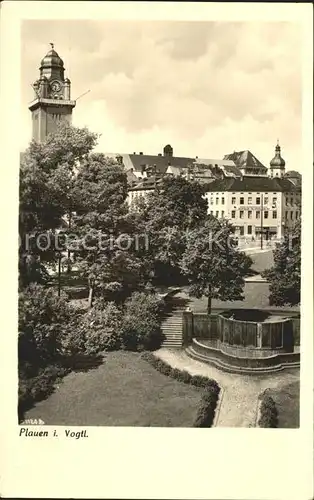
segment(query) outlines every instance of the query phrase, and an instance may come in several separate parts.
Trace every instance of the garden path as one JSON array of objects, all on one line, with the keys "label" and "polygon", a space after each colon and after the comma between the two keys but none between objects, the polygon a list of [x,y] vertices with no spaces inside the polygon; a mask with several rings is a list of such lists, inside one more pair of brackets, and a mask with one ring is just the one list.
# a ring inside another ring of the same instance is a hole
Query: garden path
[{"label": "garden path", "polygon": [[299,379],[299,369],[293,369],[267,375],[238,375],[224,372],[214,367],[192,359],[182,350],[178,350],[162,348],[155,352],[155,354],[170,365],[175,368],[188,371],[191,375],[202,375],[216,380],[219,385],[223,390],[223,394],[219,414],[217,417],[216,426],[221,427],[255,427],[256,423],[257,407],[258,395],[267,388],[282,388]]}]

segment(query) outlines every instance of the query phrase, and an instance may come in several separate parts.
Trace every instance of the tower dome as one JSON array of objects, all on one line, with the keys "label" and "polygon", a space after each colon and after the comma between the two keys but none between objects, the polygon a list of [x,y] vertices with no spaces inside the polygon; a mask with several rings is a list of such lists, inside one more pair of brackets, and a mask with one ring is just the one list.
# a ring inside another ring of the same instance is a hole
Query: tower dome
[{"label": "tower dome", "polygon": [[64,63],[63,61],[58,54],[54,49],[54,44],[51,44],[51,49],[41,61],[41,68],[39,69],[46,67],[59,67],[64,69]]},{"label": "tower dome", "polygon": [[281,150],[278,140],[277,143],[275,150],[275,154],[274,158],[270,161],[270,173],[271,177],[282,177],[285,173],[285,161],[281,156]]},{"label": "tower dome", "polygon": [[40,70],[40,74],[46,76],[49,80],[53,79],[64,80],[64,72],[65,70],[63,61],[58,54],[54,49],[54,45],[55,44],[51,43],[51,49],[45,56],[41,61]]},{"label": "tower dome", "polygon": [[278,141],[275,150],[275,156],[270,162],[270,167],[277,168],[284,168],[285,166],[285,161],[281,156],[281,149],[279,144]]}]

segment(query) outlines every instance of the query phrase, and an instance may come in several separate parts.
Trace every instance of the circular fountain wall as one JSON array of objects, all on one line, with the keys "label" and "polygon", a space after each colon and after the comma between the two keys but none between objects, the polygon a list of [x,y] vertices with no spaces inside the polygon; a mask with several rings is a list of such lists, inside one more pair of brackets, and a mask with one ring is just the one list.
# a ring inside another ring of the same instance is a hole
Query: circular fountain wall
[{"label": "circular fountain wall", "polygon": [[262,311],[256,310],[230,310],[222,313],[217,316],[217,332],[221,351],[234,356],[243,357],[266,357],[277,354],[280,352],[293,352],[293,327],[291,318],[287,318]]},{"label": "circular fountain wall", "polygon": [[[202,322],[204,326],[204,315],[192,314],[192,343],[187,349],[188,354],[195,358],[215,365],[229,371],[240,372],[257,372],[262,373],[289,367],[299,366],[300,358],[299,351],[294,349],[294,318],[258,310],[242,310],[226,310],[215,316],[207,317],[208,323],[206,328],[197,328]],[[196,333],[202,330],[202,336]],[[205,329],[207,332],[205,337]]]}]

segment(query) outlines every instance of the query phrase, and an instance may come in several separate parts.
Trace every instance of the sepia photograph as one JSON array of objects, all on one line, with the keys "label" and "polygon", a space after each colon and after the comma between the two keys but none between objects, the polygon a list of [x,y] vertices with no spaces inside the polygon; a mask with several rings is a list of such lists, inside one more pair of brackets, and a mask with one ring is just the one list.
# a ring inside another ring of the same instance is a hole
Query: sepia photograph
[{"label": "sepia photograph", "polygon": [[0,496],[4,498],[57,498],[293,500],[313,498],[313,108],[313,10],[303,3],[92,1],[48,1],[2,2],[0,22],[0,79],[2,175],[1,316],[1,352]]},{"label": "sepia photograph", "polygon": [[36,435],[36,429],[24,425],[178,427],[298,428],[300,403],[300,316],[302,199],[301,120],[302,105],[301,26],[292,22],[56,20],[23,20],[21,27],[21,116],[19,190],[18,333],[18,415],[22,435]]}]

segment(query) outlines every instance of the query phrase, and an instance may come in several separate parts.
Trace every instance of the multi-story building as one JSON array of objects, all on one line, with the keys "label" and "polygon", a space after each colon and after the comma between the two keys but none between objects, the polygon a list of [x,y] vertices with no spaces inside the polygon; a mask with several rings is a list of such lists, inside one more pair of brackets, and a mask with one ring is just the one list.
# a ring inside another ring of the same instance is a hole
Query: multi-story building
[{"label": "multi-story building", "polygon": [[[208,185],[206,195],[209,213],[219,218],[227,218],[235,227],[235,232],[239,237],[260,238],[261,236],[267,240],[274,238],[280,239],[300,216],[301,206],[301,189],[300,174],[294,171],[285,173],[285,162],[282,158],[279,144],[277,144],[275,156],[270,163],[270,177],[266,176],[263,170],[263,175],[254,172],[254,163],[258,172],[262,171],[260,162],[252,162],[249,169],[252,174],[233,179],[218,179]],[[244,164],[241,169],[245,172],[249,171]],[[244,157],[241,152],[239,157]]]},{"label": "multi-story building", "polygon": [[[195,160],[194,165],[207,165],[210,169],[211,175],[208,183],[203,177],[202,181],[206,188],[205,196],[208,202],[208,213],[218,218],[226,218],[234,225],[236,236],[252,239],[262,238],[268,240],[273,238],[280,239],[300,216],[301,204],[301,175],[297,172],[293,171],[285,173],[285,163],[280,154],[280,147],[277,143],[275,157],[270,163],[270,176],[267,175],[267,168],[249,151],[244,151],[230,155],[226,155],[224,160]],[[129,188],[128,201],[130,205],[135,200],[146,196],[156,188],[156,178],[152,176],[134,184]],[[186,169],[181,168],[181,173],[173,167],[169,166],[165,173],[167,175],[182,175]],[[196,175],[191,177],[195,180],[199,180]],[[228,165],[227,161],[232,161],[233,165]]]},{"label": "multi-story building", "polygon": [[286,229],[292,226],[300,216],[301,192],[300,188],[296,186],[287,178],[277,178],[245,176],[241,179],[229,179],[217,180],[209,185],[206,195],[208,202],[208,212],[218,218],[227,218],[235,227],[235,233],[239,236],[257,238],[263,235],[267,241],[273,237],[280,238],[284,235]]}]

